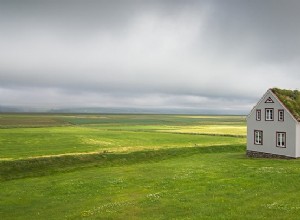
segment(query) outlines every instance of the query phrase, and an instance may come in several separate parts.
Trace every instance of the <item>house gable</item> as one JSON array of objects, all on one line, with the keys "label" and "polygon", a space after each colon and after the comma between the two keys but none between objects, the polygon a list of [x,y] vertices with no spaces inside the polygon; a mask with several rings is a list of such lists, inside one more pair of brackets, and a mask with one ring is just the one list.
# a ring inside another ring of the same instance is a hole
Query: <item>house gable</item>
[{"label": "house gable", "polygon": [[[247,117],[247,121],[253,114],[256,114],[256,110],[260,109],[270,108],[270,109],[272,108],[272,104],[276,103],[275,102],[281,105],[281,109],[283,110],[292,117],[295,122],[299,122],[298,121],[294,115],[294,113],[293,115],[288,107],[278,98],[276,94],[272,91],[274,89],[269,89],[263,96],[259,101],[253,108]],[[264,113],[262,112],[261,114],[263,115]],[[299,116],[300,118],[300,115]]]}]

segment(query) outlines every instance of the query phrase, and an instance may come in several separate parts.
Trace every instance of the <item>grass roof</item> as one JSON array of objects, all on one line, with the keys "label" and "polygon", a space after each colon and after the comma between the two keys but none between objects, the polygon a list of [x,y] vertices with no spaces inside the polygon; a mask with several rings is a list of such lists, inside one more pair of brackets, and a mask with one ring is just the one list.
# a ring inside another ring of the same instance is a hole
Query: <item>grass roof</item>
[{"label": "grass roof", "polygon": [[300,91],[296,90],[289,90],[276,88],[272,88],[271,90],[285,106],[291,113],[296,119],[298,121],[300,121]]}]

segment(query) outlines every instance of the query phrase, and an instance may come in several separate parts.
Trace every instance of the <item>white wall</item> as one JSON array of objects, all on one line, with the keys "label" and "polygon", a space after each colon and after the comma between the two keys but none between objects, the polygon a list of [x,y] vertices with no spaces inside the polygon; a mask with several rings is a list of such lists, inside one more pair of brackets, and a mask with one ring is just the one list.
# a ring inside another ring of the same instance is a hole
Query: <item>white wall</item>
[{"label": "white wall", "polygon": [[[296,151],[296,132],[299,128],[298,133],[300,130],[298,124],[294,118],[269,89],[266,93],[256,106],[251,112],[247,119],[247,150],[270,153],[280,155],[284,155],[292,157],[299,157],[300,152]],[[276,147],[276,132],[286,132],[286,148]],[[263,130],[263,145],[254,145],[254,130]],[[274,108],[274,121],[265,121],[265,108]],[[278,109],[284,109],[284,121],[278,121]],[[256,121],[256,109],[261,109],[261,121]],[[270,96],[275,103],[264,103]],[[298,146],[300,143],[300,138],[297,138],[298,142]]]},{"label": "white wall", "polygon": [[298,123],[297,122],[296,129],[296,157],[300,157],[300,124]]}]

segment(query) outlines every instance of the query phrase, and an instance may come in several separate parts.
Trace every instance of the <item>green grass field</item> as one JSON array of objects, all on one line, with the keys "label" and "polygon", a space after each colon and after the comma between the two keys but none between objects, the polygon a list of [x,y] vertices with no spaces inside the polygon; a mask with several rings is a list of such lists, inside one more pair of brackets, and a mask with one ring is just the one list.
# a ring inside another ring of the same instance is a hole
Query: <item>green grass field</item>
[{"label": "green grass field", "polygon": [[[111,153],[161,149],[181,147],[187,147],[238,144],[246,143],[244,138],[246,131],[244,117],[236,116],[231,117],[227,116],[209,116],[203,117],[160,115],[1,115],[0,120],[1,135],[0,140],[1,145],[0,152],[0,160],[6,160],[53,155],[87,153],[94,153],[109,152]],[[218,134],[218,139],[213,135]],[[46,128],[46,122],[50,122]]]},{"label": "green grass field", "polygon": [[169,115],[47,115],[26,114],[26,115],[1,114],[0,122],[0,219],[299,219],[300,211],[299,189],[300,171],[300,160],[254,159],[245,157],[246,128],[244,116],[203,116]]}]

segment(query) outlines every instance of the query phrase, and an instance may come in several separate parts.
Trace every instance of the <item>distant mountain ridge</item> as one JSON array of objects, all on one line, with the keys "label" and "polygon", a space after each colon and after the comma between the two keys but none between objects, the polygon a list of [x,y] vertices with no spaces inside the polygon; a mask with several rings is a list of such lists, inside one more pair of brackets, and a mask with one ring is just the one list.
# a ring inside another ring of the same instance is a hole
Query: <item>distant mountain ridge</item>
[{"label": "distant mountain ridge", "polygon": [[108,113],[117,114],[174,114],[229,114],[244,115],[248,112],[244,112],[236,110],[210,110],[206,109],[188,108],[137,108],[115,107],[88,107],[66,108],[50,108],[30,107],[0,106],[0,113],[86,113],[88,114],[97,113],[110,114]]}]

